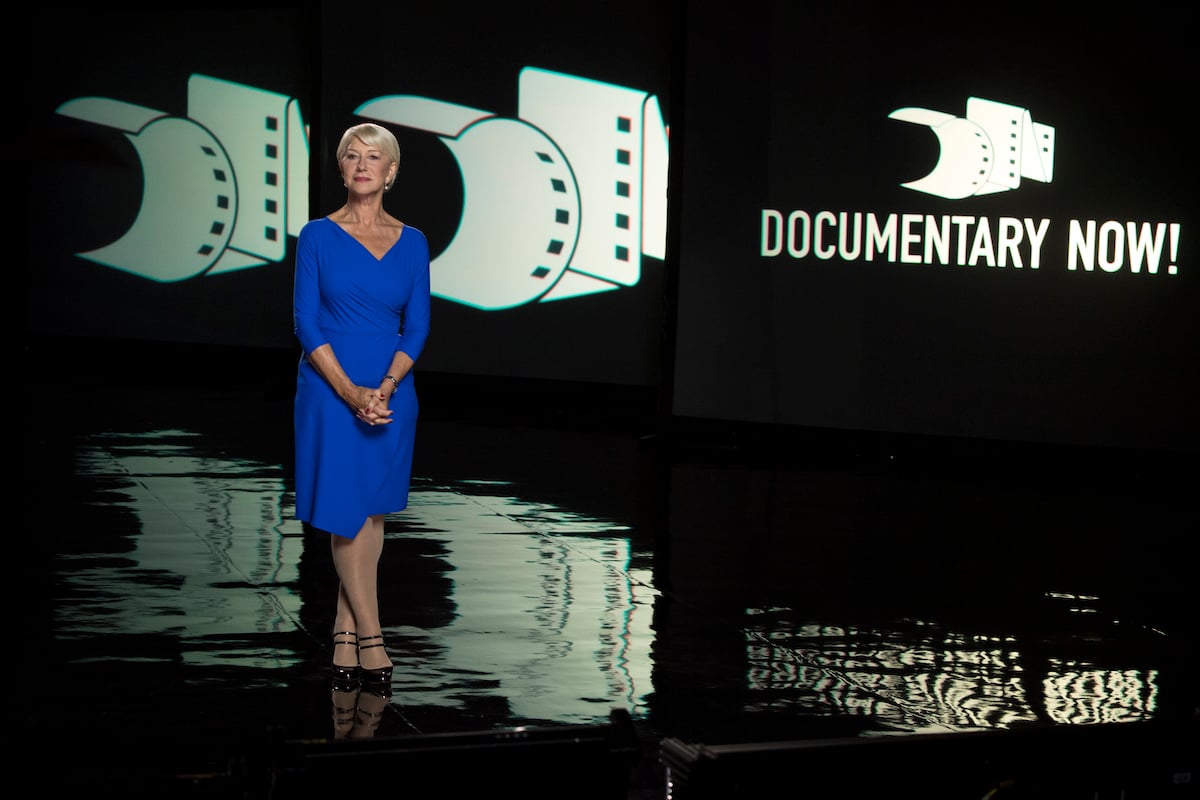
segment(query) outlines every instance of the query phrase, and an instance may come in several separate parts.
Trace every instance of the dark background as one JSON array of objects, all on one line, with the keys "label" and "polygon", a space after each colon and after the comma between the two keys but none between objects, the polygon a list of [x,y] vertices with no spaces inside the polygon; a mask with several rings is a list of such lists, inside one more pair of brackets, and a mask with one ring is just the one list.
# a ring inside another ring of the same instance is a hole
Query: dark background
[{"label": "dark background", "polygon": [[[291,331],[292,256],[262,267],[160,285],[75,256],[119,238],[139,208],[142,172],[125,136],[55,114],[60,103],[83,96],[109,97],[185,116],[187,76],[201,73],[295,97],[309,128],[311,217],[329,213],[343,201],[331,154],[359,104],[385,94],[416,94],[514,116],[519,69],[533,65],[656,94],[670,130],[671,176],[667,259],[643,258],[640,282],[617,291],[489,313],[435,298],[434,329],[420,369],[429,375],[479,377],[484,392],[517,380],[564,387],[601,405],[623,390],[656,397],[666,422],[810,430],[1191,453],[1197,447],[1197,278],[1189,241],[1197,223],[1185,173],[1190,147],[1183,26],[1152,4],[1120,15],[1062,11],[988,13],[937,3],[909,11],[881,3],[842,9],[773,1],[730,9],[710,2],[583,5],[526,2],[462,13],[442,6],[353,7],[311,3],[269,9],[35,12],[55,43],[27,90],[31,144],[27,282],[29,341],[52,340],[74,359],[95,359],[97,368],[218,382],[237,370],[274,375],[284,387],[298,352]],[[847,211],[1051,219],[1039,270],[760,257],[760,215],[763,208]],[[962,116],[970,95],[1021,105],[1058,137],[1052,183],[1024,180],[1016,191],[949,201],[900,187],[926,172],[938,154],[931,131],[886,118],[896,107],[917,106]],[[1064,259],[1070,219],[1181,223],[1178,275],[1067,271]],[[399,184],[386,200],[390,212],[427,232],[435,252],[451,238],[463,193],[453,158],[432,135],[395,129],[404,151]]]},{"label": "dark background", "polygon": [[[679,126],[686,143],[677,198],[682,210],[674,411],[681,415],[762,423],[1088,445],[1194,450],[1197,434],[1196,333],[1197,274],[1190,239],[1197,227],[1195,204],[1179,172],[1189,148],[1176,111],[1187,93],[1184,43],[1177,27],[1151,6],[1111,17],[1041,9],[1037,13],[941,3],[921,7],[775,3],[760,4],[762,15],[729,15],[712,3],[689,4],[686,55],[688,78]],[[1050,219],[1039,269],[907,263],[759,256],[761,210],[791,210],[988,217]],[[1050,183],[1025,180],[1013,191],[950,201],[900,186],[928,172],[938,157],[936,139],[929,129],[887,118],[893,110],[913,105],[963,117],[971,95],[1020,106],[1057,131],[1054,173]],[[1069,220],[1180,222],[1178,275],[1140,273],[1067,270]]]},{"label": "dark background", "polygon": [[315,74],[311,57],[316,11],[297,7],[241,10],[185,7],[177,10],[85,9],[35,11],[44,30],[53,30],[53,56],[39,59],[39,79],[28,84],[30,137],[36,154],[29,162],[30,197],[28,326],[33,335],[132,342],[150,341],[258,348],[291,348],[292,237],[288,241],[288,257],[282,262],[236,272],[161,284],[89,261],[75,255],[113,242],[129,229],[141,204],[143,176],[137,154],[123,132],[56,114],[61,103],[84,97],[110,98],[186,118],[188,110],[188,77],[202,74],[297,98],[306,121],[312,126]]}]

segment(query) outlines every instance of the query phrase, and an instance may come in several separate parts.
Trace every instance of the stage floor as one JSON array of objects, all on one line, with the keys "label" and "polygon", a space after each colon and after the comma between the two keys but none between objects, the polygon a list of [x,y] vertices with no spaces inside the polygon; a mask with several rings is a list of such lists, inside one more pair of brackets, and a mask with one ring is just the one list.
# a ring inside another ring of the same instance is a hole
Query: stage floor
[{"label": "stage floor", "polygon": [[[525,795],[552,781],[558,796],[653,798],[701,796],[696,782],[686,790],[691,749],[747,747],[762,758],[781,742],[813,782],[847,768],[838,758],[797,756],[796,742],[939,741],[975,733],[1177,731],[1193,746],[1197,703],[1194,548],[1198,517],[1192,478],[1147,456],[1046,459],[1015,449],[1000,457],[846,445],[790,450],[714,429],[665,436],[654,416],[548,395],[498,403],[485,384],[417,376],[422,409],[409,510],[389,517],[381,573],[381,607],[395,672],[390,699],[335,695],[328,678],[335,583],[325,534],[304,529],[293,517],[290,398],[286,379],[232,386],[93,385],[61,402],[61,414],[23,414],[23,540],[34,543],[33,620],[12,625],[22,742],[50,759],[50,787],[117,787],[128,796],[306,796],[323,763],[337,765],[341,791],[352,792],[367,754],[397,791],[415,785],[432,747],[450,745],[457,767],[440,764],[438,781],[447,786],[483,775],[499,791],[506,777],[484,755],[523,742]],[[1080,789],[1164,787],[1194,766],[1154,733],[1120,778],[1075,775]],[[1003,781],[1047,756],[1037,745],[1008,752],[1011,766],[989,751],[965,782]],[[346,735],[373,739],[372,750],[338,750]],[[579,775],[575,791],[560,789],[567,769]],[[398,763],[382,756],[417,750],[424,755]]]}]

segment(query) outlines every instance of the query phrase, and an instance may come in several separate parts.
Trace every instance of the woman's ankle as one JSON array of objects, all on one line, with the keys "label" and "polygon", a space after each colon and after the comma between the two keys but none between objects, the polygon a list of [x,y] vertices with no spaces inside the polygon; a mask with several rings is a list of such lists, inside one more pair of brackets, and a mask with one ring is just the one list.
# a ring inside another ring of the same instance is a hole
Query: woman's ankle
[{"label": "woman's ankle", "polygon": [[366,669],[378,669],[393,666],[387,652],[384,640],[381,634],[358,638],[358,655],[360,664]]}]

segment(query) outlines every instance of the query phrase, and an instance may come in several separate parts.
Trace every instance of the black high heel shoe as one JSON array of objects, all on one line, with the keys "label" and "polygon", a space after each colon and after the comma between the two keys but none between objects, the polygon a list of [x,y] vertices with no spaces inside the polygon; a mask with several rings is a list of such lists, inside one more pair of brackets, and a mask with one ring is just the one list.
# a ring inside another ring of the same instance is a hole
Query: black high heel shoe
[{"label": "black high heel shoe", "polygon": [[[347,666],[331,663],[331,676],[336,687],[350,687],[356,685],[360,680],[362,671],[360,665]],[[356,632],[350,631],[340,631],[333,634],[334,652],[337,646],[354,646],[356,658],[358,653],[358,638]],[[338,637],[354,637],[348,641],[339,641]]]},{"label": "black high heel shoe", "polygon": [[[391,680],[394,666],[388,666],[373,669],[359,668],[363,689],[379,696],[391,696]],[[382,635],[378,635],[359,638],[358,650],[385,646]],[[376,643],[364,645],[363,641],[380,640]]]}]

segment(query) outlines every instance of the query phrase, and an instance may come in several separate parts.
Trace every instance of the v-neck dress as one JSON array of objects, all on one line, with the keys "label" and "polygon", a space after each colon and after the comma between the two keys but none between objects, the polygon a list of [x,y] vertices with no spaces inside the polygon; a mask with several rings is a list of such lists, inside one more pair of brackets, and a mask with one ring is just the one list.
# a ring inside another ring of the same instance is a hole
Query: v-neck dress
[{"label": "v-neck dress", "polygon": [[407,508],[412,469],[418,403],[412,370],[401,380],[388,406],[394,411],[391,424],[372,426],[362,422],[309,362],[308,354],[327,342],[349,378],[360,386],[377,387],[389,371],[395,351],[403,351],[416,362],[424,347],[430,328],[430,275],[428,242],[422,231],[405,224],[398,240],[381,259],[328,217],[308,221],[298,235],[293,298],[294,331],[302,350],[298,367],[294,411],[295,457],[295,505],[297,518],[315,528],[346,538],[354,538],[370,515],[398,512]]}]

